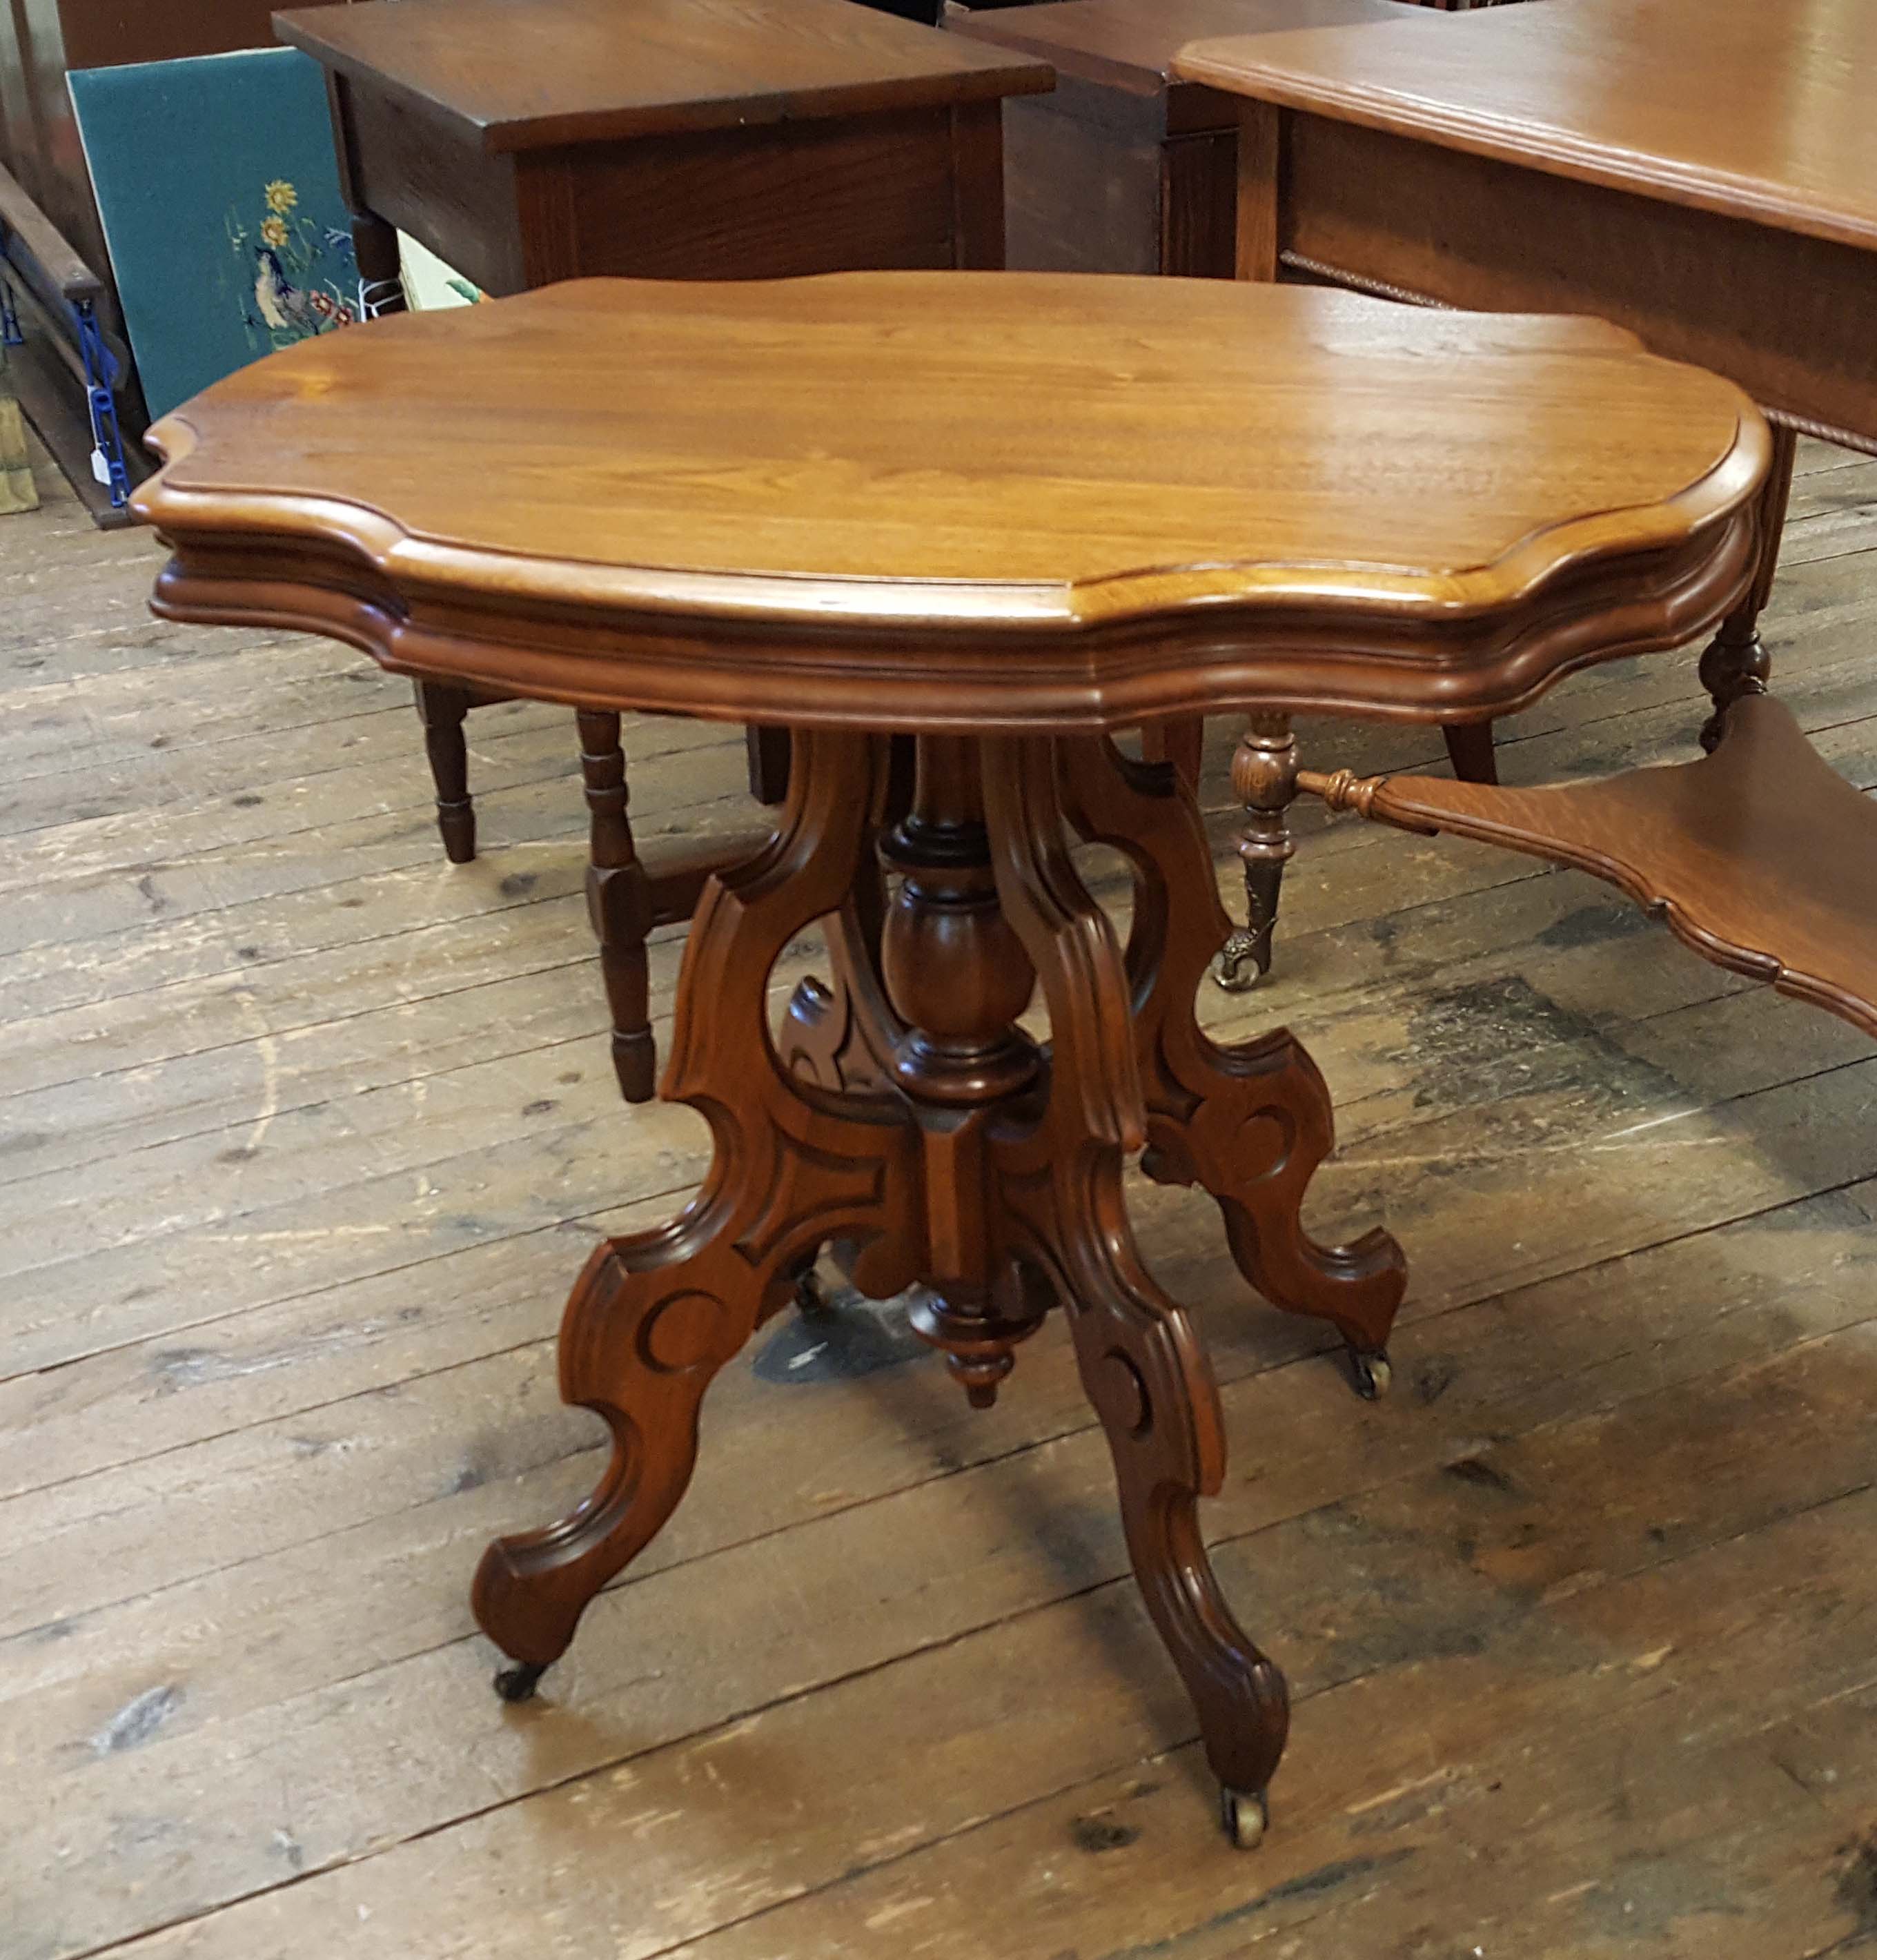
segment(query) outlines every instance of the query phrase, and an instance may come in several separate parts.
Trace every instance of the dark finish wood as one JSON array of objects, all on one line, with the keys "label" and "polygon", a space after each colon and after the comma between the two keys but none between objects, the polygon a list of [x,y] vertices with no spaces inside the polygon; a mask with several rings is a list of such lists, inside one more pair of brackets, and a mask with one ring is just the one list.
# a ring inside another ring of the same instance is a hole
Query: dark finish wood
[{"label": "dark finish wood", "polygon": [[1496,784],[1498,779],[1494,740],[1490,723],[1449,726],[1443,731],[1451,765],[1459,780],[1483,784]]},{"label": "dark finish wood", "polygon": [[[863,268],[1000,268],[1004,259],[1000,98],[1051,85],[1042,63],[979,49],[839,0],[648,0],[628,8],[608,0],[371,0],[276,15],[279,36],[323,62],[367,312],[403,311],[396,228],[409,233],[489,293],[506,294],[597,274],[679,278],[757,278]],[[654,1062],[643,1001],[645,876],[596,859],[593,907],[615,1016],[614,1058],[628,1100],[649,1096]],[[751,789],[762,802],[780,803],[787,781],[787,733],[751,730]],[[474,835],[466,785],[454,775],[437,788],[460,838]],[[462,756],[460,729],[431,751],[454,767]]]},{"label": "dark finish wood", "polygon": [[1204,734],[1203,719],[1190,717],[1152,724],[1143,730],[1142,745],[1144,759],[1172,764],[1188,787],[1197,791],[1202,768]]},{"label": "dark finish wood", "polygon": [[656,1055],[650,1024],[646,940],[654,916],[650,880],[638,858],[627,812],[628,797],[619,714],[610,710],[581,710],[577,715],[584,791],[591,819],[587,892],[590,922],[600,946],[602,971],[612,1026],[612,1058],[622,1094],[628,1102],[651,1101],[656,1090]]},{"label": "dark finish wood", "polygon": [[[127,509],[113,502],[113,486],[96,480],[91,465],[97,438],[92,427],[83,337],[85,317],[96,327],[119,377],[113,388],[113,411],[121,426],[141,426],[142,415],[127,345],[106,324],[116,304],[113,294],[9,171],[0,166],[0,279],[5,282],[22,333],[5,353],[10,391],[97,525],[116,528],[130,522]],[[142,480],[150,466],[134,441],[124,452],[125,473],[132,482]]]},{"label": "dark finish wood", "polygon": [[786,799],[791,747],[787,728],[752,725],[746,730],[749,786],[752,795],[762,804],[778,805]]},{"label": "dark finish wood", "polygon": [[1877,375],[1856,318],[1877,247],[1877,132],[1865,110],[1863,78],[1877,62],[1877,15],[1854,0],[1573,0],[1571,6],[1515,5],[1446,22],[1408,14],[1368,33],[1309,31],[1207,43],[1185,49],[1174,65],[1188,79],[1239,94],[1281,121],[1283,247],[1287,266],[1460,307],[1586,310],[1630,326],[1659,352],[1719,369],[1794,425],[1856,447],[1877,449]]},{"label": "dark finish wood", "polygon": [[0,167],[0,242],[11,233],[24,247],[52,291],[68,302],[97,300],[107,291],[104,282],[81,257],[10,171]]},{"label": "dark finish wood", "polygon": [[[802,1260],[828,1236],[856,1242],[855,1283],[878,1297],[926,1282],[914,1319],[977,1403],[987,1404],[1049,1305],[1066,1299],[1084,1386],[1109,1435],[1131,1554],[1145,1600],[1195,1701],[1214,1771],[1257,1818],[1288,1726],[1283,1677],[1238,1627],[1212,1573],[1197,1523],[1196,1500],[1220,1488],[1224,1449],[1216,1391],[1195,1327],[1147,1273],[1126,1224],[1121,1166],[1151,1136],[1160,1175],[1205,1182],[1219,1198],[1247,1276],[1293,1310],[1323,1315],[1378,1352],[1402,1293],[1401,1255],[1382,1233],[1347,1249],[1315,1246],[1298,1217],[1303,1192],[1331,1138],[1329,1102],[1320,1077],[1288,1036],[1221,1052],[1198,1035],[1192,1000],[1211,953],[1217,909],[1202,826],[1170,768],[1126,766],[1102,742],[921,737],[913,808],[883,842],[886,862],[905,873],[885,921],[876,970],[864,931],[841,937],[847,972],[867,971],[860,1007],[883,1074],[836,1093],[784,1071],[763,1036],[768,969],[805,925],[874,884],[867,861],[886,786],[884,745],[861,735],[804,736],[783,829],[762,858],[714,888],[692,927],[667,1091],[706,1112],[718,1132],[717,1172],[675,1225],[602,1248],[574,1292],[562,1335],[562,1393],[604,1415],[616,1439],[612,1462],[594,1496],[556,1526],[491,1548],[476,1577],[478,1621],[520,1665],[504,1679],[523,1691],[567,1647],[582,1608],[669,1517],[695,1462],[698,1404],[711,1378],[764,1319],[791,1303]],[[1135,852],[1151,895],[1125,958],[1067,855],[1069,816],[1080,829]],[[1040,981],[1053,1029],[1047,1058],[1015,1024]]]},{"label": "dark finish wood", "polygon": [[[704,1391],[831,1240],[849,1246],[855,1284],[876,1298],[925,1284],[915,1323],[982,1402],[1052,1300],[1065,1303],[1082,1382],[1110,1443],[1130,1556],[1148,1608],[1190,1692],[1237,1840],[1255,1841],[1287,1727],[1283,1678],[1233,1619],[1206,1555],[1196,1506],[1224,1479],[1219,1398],[1195,1325],[1141,1260],[1122,1196],[1127,1158],[1217,1199],[1240,1270],[1280,1306],[1335,1328],[1373,1393],[1402,1289],[1401,1255],[1385,1235],[1322,1248],[1301,1224],[1308,1183],[1332,1138],[1328,1090],[1287,1034],[1221,1050],[1199,1032],[1194,996],[1224,927],[1198,811],[1171,765],[1121,762],[1107,733],[1220,706],[1280,716],[1296,705],[1440,722],[1529,698],[1590,660],[1678,642],[1722,617],[1754,577],[1767,431],[1727,383],[1656,361],[1600,324],[1445,318],[1338,294],[1239,285],[947,274],[720,285],[590,283],[440,317],[393,319],[293,350],[213,388],[156,432],[170,461],[138,502],[174,551],[154,603],[166,615],[322,629],[434,678],[575,702],[601,750],[619,708],[652,704],[715,718],[794,724],[789,803],[764,850],[706,885],[686,952],[666,1092],[706,1116],[716,1147],[703,1190],[671,1225],[603,1246],[569,1300],[561,1346],[562,1393],[604,1417],[613,1447],[595,1493],[555,1525],[490,1548],[474,1587],[478,1619],[512,1659],[502,1691],[529,1694],[595,1595],[663,1526],[692,1474]],[[768,1028],[771,969],[812,923],[832,918],[832,983],[797,997],[779,1051]],[[1071,831],[1121,850],[1137,871],[1136,918],[1125,953],[1071,856]],[[603,853],[628,856],[622,782],[608,763],[589,772]],[[1046,1052],[1020,1025],[1039,986],[1050,1019]]]},{"label": "dark finish wood", "polygon": [[470,689],[418,676],[413,682],[415,702],[435,788],[437,823],[448,859],[457,864],[472,861],[476,854],[475,816],[467,787],[467,761],[463,721],[473,699]]},{"label": "dark finish wood", "polygon": [[1279,1308],[1328,1320],[1370,1367],[1380,1359],[1405,1286],[1405,1268],[1395,1242],[1376,1231],[1350,1247],[1322,1247],[1300,1223],[1304,1192],[1335,1141],[1329,1093],[1306,1052],[1286,1030],[1222,1049],[1198,1025],[1196,995],[1230,923],[1218,898],[1204,828],[1195,800],[1169,768],[1132,762],[1106,743],[1064,744],[1061,752],[1065,809],[1079,835],[1121,851],[1136,873],[1135,908],[1125,962],[1135,1005],[1133,1034],[1147,1110],[1147,1145],[1142,1169],[1157,1182],[1198,1185],[1219,1204],[1235,1260],[1250,1285]]},{"label": "dark finish wood", "polygon": [[1593,781],[1521,790],[1406,777],[1303,774],[1301,785],[1331,804],[1408,830],[1463,835],[1580,869],[1618,886],[1705,959],[1828,1010],[1877,1036],[1877,807],[1819,759],[1784,705],[1764,694],[1746,693],[1726,709],[1713,750],[1694,762],[1645,768]]},{"label": "dark finish wood", "polygon": [[1174,56],[1187,42],[1215,37],[1392,19],[1397,0],[1050,0],[1048,5],[946,12],[945,25],[957,35],[1051,62],[1058,78],[1052,96],[1008,100],[1004,109],[1010,266],[1021,269],[1146,272],[1220,278],[1233,276],[1237,138],[1236,103],[1232,97],[1180,79],[1171,72]]}]

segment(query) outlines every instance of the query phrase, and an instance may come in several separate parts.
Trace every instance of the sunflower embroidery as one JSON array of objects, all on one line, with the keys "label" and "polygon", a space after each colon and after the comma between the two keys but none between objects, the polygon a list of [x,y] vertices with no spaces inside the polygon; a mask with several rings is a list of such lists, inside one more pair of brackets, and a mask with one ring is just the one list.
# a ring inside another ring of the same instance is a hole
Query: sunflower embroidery
[{"label": "sunflower embroidery", "polygon": [[288,243],[289,234],[285,221],[278,215],[270,215],[260,224],[260,235],[266,243],[277,250],[284,248]]},{"label": "sunflower embroidery", "polygon": [[283,216],[294,209],[298,202],[297,192],[291,182],[277,180],[269,182],[264,188],[266,201],[270,212],[278,216]]}]

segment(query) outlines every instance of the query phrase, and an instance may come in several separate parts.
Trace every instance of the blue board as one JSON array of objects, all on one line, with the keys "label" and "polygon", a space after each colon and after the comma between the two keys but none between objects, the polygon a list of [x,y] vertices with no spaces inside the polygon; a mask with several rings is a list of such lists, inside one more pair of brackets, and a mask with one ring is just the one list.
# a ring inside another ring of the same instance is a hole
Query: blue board
[{"label": "blue board", "polygon": [[224,376],[268,352],[352,322],[358,311],[357,278],[347,213],[339,189],[322,68],[296,49],[272,49],[72,72],[69,86],[136,361],[151,415],[158,416]]}]

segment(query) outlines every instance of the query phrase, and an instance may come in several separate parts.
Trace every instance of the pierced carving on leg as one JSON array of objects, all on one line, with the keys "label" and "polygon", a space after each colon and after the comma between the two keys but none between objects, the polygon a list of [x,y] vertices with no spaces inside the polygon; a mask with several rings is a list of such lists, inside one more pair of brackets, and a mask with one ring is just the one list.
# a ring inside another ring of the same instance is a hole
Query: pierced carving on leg
[{"label": "pierced carving on leg", "polygon": [[711,1174],[693,1203],[670,1225],[600,1247],[572,1291],[560,1340],[562,1397],[600,1412],[612,1432],[612,1458],[594,1494],[555,1524],[490,1546],[478,1572],[472,1600],[479,1624],[521,1667],[504,1692],[523,1692],[566,1647],[586,1605],[660,1529],[685,1491],[695,1460],[698,1408],[710,1380],[762,1320],[789,1303],[803,1264],[828,1238],[857,1242],[857,1284],[888,1295],[911,1283],[919,1261],[918,1137],[902,1104],[845,1099],[788,1077],[771,1045],[764,1013],[769,971],[795,934],[845,896],[867,835],[865,817],[878,747],[864,738],[822,737],[800,743],[789,809],[777,838],[760,857],[708,886],[686,953],[668,1093],[700,1109],[712,1125],[715,1148]]},{"label": "pierced carving on leg", "polygon": [[1125,1153],[1141,1144],[1148,1122],[1128,1028],[1128,973],[1106,916],[1083,886],[1067,853],[1055,772],[1023,743],[986,742],[986,803],[1004,910],[1042,980],[1054,1036],[1043,1108],[1028,1128],[1000,1128],[994,1141],[1004,1231],[1013,1247],[1046,1272],[1067,1303],[1081,1379],[1109,1437],[1132,1565],[1148,1609],[1194,1701],[1211,1765],[1229,1796],[1259,1808],[1287,1734],[1288,1698],[1280,1672],[1238,1624],[1213,1573],[1198,1525],[1198,1500],[1220,1489],[1224,1472],[1224,1430],[1215,1385],[1194,1323],[1146,1273],[1127,1220],[1121,1173]]},{"label": "pierced carving on leg", "polygon": [[1128,951],[1134,998],[1133,1035],[1145,1099],[1149,1146],[1142,1167],[1160,1182],[1198,1185],[1219,1204],[1236,1262],[1249,1283],[1275,1306],[1328,1320],[1356,1355],[1380,1358],[1405,1287],[1405,1262],[1393,1239],[1376,1230],[1348,1246],[1322,1246],[1306,1231],[1300,1212],[1310,1181],[1334,1144],[1333,1114],[1328,1090],[1309,1055],[1287,1029],[1227,1048],[1214,1044],[1197,1022],[1197,998],[1224,913],[1217,899],[1208,844],[1196,808],[1167,771],[1131,762],[1109,742],[1084,741],[1061,745],[1064,794],[1070,819],[1082,836],[1121,851],[1137,872],[1136,928]]}]

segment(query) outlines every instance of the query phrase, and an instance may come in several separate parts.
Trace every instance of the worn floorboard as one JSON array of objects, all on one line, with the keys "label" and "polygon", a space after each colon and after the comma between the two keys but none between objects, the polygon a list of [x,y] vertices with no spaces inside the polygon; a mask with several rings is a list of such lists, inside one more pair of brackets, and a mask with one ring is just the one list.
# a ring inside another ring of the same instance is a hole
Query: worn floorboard
[{"label": "worn floorboard", "polygon": [[[328,1960],[328,1956],[1087,1960],[1459,1960],[1466,1955],[1798,1960],[1877,1938],[1877,1446],[1863,1414],[1877,1387],[1877,1061],[1860,1036],[1692,959],[1596,884],[1497,853],[1300,816],[1273,985],[1206,1005],[1222,1037],[1290,1021],[1338,1093],[1342,1146],[1315,1195],[1322,1233],[1389,1223],[1414,1265],[1389,1402],[1357,1404],[1323,1354],[1323,1335],[1249,1298],[1201,1201],[1142,1187],[1137,1214],[1150,1260],[1204,1315],[1222,1386],[1233,1466],[1207,1521],[1223,1580],[1299,1698],[1268,1845],[1236,1856],[1212,1830],[1190,1713],[1128,1580],[1104,1446],[1054,1332],[1032,1344],[998,1408],[972,1414],[889,1308],[769,1329],[714,1394],[697,1482],[669,1531],[599,1602],[539,1704],[502,1709],[464,1595],[482,1542],[564,1509],[596,1474],[598,1425],[555,1398],[551,1339],[563,1290],[595,1236],[662,1218],[701,1174],[707,1138],[691,1112],[618,1103],[580,892],[583,842],[569,717],[521,704],[471,718],[483,857],[443,863],[406,691],[329,644],[164,628],[144,615],[154,541],[94,532],[43,469],[43,509],[0,526],[0,1960]],[[1783,696],[1852,781],[1877,788],[1877,463],[1806,444],[1768,634]],[[1688,659],[1664,657],[1586,674],[1501,731],[1503,772],[1525,781],[1685,753],[1702,708]],[[627,727],[641,838],[727,832],[749,819],[736,731],[647,719]],[[1309,753],[1366,770],[1430,763],[1427,733],[1311,726]],[[1233,879],[1226,722],[1210,729],[1206,795],[1224,888]],[[655,1011],[666,1026],[682,935],[656,945]],[[817,956],[806,941],[778,969],[777,1004]]]}]

